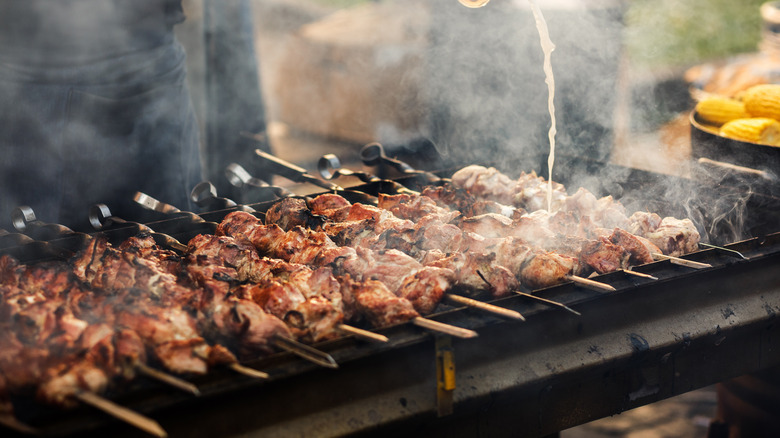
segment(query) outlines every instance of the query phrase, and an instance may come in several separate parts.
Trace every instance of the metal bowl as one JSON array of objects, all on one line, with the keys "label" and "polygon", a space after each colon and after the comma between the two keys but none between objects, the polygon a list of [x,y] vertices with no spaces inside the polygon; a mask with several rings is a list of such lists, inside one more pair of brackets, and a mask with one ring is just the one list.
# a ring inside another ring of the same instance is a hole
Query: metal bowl
[{"label": "metal bowl", "polygon": [[690,115],[692,156],[694,160],[703,158],[769,172],[776,174],[780,173],[780,147],[759,144],[731,139],[719,135],[717,129],[704,123],[698,116],[697,112],[693,111]]}]

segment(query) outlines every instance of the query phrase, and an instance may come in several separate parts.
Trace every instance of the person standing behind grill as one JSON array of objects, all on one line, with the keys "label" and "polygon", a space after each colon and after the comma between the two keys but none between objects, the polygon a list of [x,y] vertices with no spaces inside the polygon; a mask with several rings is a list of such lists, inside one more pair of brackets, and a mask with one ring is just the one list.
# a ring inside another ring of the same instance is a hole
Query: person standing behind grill
[{"label": "person standing behind grill", "polygon": [[120,218],[131,207],[134,191],[141,191],[166,202],[185,208],[189,207],[189,191],[201,178],[197,125],[185,78],[185,51],[174,36],[173,26],[185,20],[180,0],[0,0],[0,190],[0,222],[5,225],[12,209],[19,205],[31,205],[40,219],[79,228],[86,224],[88,207],[97,202],[107,203]]}]

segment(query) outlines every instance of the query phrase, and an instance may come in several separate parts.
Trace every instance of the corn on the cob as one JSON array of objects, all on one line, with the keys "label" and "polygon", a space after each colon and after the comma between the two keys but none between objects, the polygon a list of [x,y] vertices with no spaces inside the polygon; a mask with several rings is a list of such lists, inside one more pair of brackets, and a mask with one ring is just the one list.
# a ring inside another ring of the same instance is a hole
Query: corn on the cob
[{"label": "corn on the cob", "polygon": [[720,129],[720,135],[737,140],[776,146],[780,146],[780,122],[770,118],[746,118],[733,120],[724,124]]},{"label": "corn on the cob", "polygon": [[748,118],[750,117],[745,108],[745,104],[738,100],[725,97],[715,96],[709,96],[698,102],[695,108],[697,114],[702,121],[716,126],[720,126],[727,122],[735,119]]},{"label": "corn on the cob", "polygon": [[780,85],[774,84],[763,84],[754,86],[746,90],[742,96],[746,111],[753,117],[765,117],[772,118],[776,120],[780,120]]}]

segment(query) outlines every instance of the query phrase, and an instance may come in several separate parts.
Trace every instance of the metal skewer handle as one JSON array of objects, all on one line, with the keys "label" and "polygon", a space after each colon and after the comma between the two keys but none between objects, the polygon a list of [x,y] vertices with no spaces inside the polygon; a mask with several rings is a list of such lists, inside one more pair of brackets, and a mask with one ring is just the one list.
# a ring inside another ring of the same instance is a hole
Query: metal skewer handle
[{"label": "metal skewer handle", "polygon": [[[268,184],[267,182],[253,176],[245,169],[240,165],[236,163],[230,163],[225,170],[225,174],[230,184],[244,192],[252,192],[253,195],[263,194],[262,198],[257,201],[293,196],[293,193],[282,187]],[[272,196],[264,196],[269,193]]]},{"label": "metal skewer handle", "polygon": [[380,181],[380,178],[365,172],[358,172],[342,168],[339,158],[334,154],[326,154],[321,157],[318,162],[318,170],[320,175],[327,180],[335,179],[344,176],[352,176],[357,178],[364,182]]},{"label": "metal skewer handle", "polygon": [[254,151],[259,160],[264,164],[269,167],[272,173],[282,176],[295,182],[303,182],[315,185],[332,191],[343,190],[343,188],[337,185],[320,179],[308,173],[305,169],[288,162],[258,149]]},{"label": "metal skewer handle", "polygon": [[363,163],[369,166],[388,166],[393,168],[404,175],[409,175],[422,176],[429,183],[441,182],[442,178],[430,172],[418,170],[415,169],[405,162],[386,156],[382,145],[377,142],[364,145],[360,152],[360,156]]},{"label": "metal skewer handle", "polygon": [[395,181],[380,178],[365,172],[358,172],[342,168],[341,163],[337,156],[333,154],[327,154],[322,156],[318,162],[318,170],[321,176],[327,180],[335,179],[344,176],[352,176],[357,178],[366,183],[380,183],[386,188],[382,192],[399,194],[404,193],[412,195],[419,195],[419,192],[410,189]]},{"label": "metal skewer handle", "polygon": [[155,232],[147,226],[136,222],[129,221],[113,216],[109,208],[104,204],[95,204],[90,208],[89,215],[89,220],[94,229],[99,231],[111,226],[112,224],[127,225],[133,228],[138,233],[148,233],[160,244],[169,248],[185,253],[188,247],[169,235]]}]

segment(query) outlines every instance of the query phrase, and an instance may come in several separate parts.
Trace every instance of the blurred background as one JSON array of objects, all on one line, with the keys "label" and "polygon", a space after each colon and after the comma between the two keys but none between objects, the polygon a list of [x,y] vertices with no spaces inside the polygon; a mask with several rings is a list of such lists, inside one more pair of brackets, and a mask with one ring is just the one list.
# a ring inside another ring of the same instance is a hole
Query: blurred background
[{"label": "blurred background", "polygon": [[[420,166],[440,167],[448,164],[527,156],[535,168],[548,151],[547,132],[550,123],[539,39],[527,1],[493,0],[481,9],[467,9],[454,0],[232,0],[235,7],[214,9],[208,0],[184,0],[188,20],[177,29],[187,49],[191,87],[201,125],[206,176],[224,193],[231,194],[222,172],[229,161],[238,161],[260,178],[282,186],[291,182],[264,174],[262,165],[253,162],[252,151],[258,146],[313,172],[321,155],[334,152],[349,169],[361,166],[357,153],[362,145],[375,141],[383,143],[388,154],[404,157]],[[540,1],[556,48],[551,59],[556,82],[557,140],[560,153],[659,172],[685,175],[691,152],[688,115],[694,104],[689,90],[694,80],[702,80],[702,71],[734,63],[759,51],[761,32],[760,0],[624,0],[574,1]],[[565,431],[563,437],[704,437],[717,405],[713,387],[704,389]]]},{"label": "blurred background", "polygon": [[[481,9],[464,8],[456,0],[398,1],[340,0],[228,0],[236,3],[235,8],[212,8],[208,0],[184,0],[188,20],[177,29],[189,53],[189,75],[201,125],[207,176],[219,186],[225,161],[242,160],[250,166],[252,144],[246,133],[265,143],[273,153],[310,169],[322,153],[336,153],[346,163],[350,163],[363,143],[381,141],[391,153],[413,156],[419,139],[434,141],[436,156],[460,163],[493,153],[535,156],[546,151],[549,122],[539,40],[527,0],[494,0]],[[685,173],[685,157],[689,154],[688,123],[676,119],[693,106],[684,73],[691,67],[757,51],[761,33],[760,0],[733,2],[722,0],[601,0],[579,1],[554,0],[541,3],[556,48],[551,58],[557,86],[558,149],[565,153],[670,173]],[[248,71],[238,80],[232,78],[234,100],[213,72],[219,70]],[[237,61],[219,55],[219,43],[239,57],[255,56]]]}]

